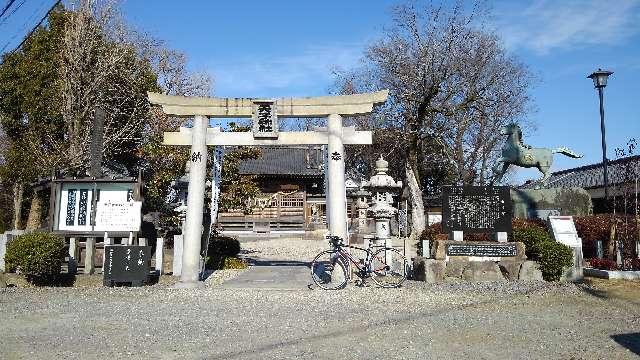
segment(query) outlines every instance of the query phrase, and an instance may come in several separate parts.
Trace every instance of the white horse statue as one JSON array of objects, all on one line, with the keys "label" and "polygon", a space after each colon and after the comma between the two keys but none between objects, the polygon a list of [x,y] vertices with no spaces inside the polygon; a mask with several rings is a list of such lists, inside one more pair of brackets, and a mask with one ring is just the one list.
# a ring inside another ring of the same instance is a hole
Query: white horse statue
[{"label": "white horse statue", "polygon": [[561,147],[554,149],[540,148],[536,148],[523,144],[522,139],[522,132],[520,128],[517,124],[511,124],[501,128],[501,135],[508,135],[507,141],[502,149],[502,156],[493,168],[494,174],[492,183],[501,181],[505,173],[510,165],[515,165],[520,167],[529,168],[536,167],[543,175],[541,182],[545,186],[550,176],[550,169],[553,162],[553,153],[559,153],[572,158],[581,158],[582,156],[565,147]]}]

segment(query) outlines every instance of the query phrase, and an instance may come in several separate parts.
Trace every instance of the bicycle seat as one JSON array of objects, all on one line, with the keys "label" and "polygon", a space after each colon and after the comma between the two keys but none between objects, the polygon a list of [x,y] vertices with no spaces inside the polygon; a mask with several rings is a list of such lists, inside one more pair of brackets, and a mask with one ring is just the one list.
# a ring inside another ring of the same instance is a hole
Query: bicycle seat
[{"label": "bicycle seat", "polygon": [[335,247],[342,246],[344,242],[342,238],[338,236],[328,236],[329,244]]}]

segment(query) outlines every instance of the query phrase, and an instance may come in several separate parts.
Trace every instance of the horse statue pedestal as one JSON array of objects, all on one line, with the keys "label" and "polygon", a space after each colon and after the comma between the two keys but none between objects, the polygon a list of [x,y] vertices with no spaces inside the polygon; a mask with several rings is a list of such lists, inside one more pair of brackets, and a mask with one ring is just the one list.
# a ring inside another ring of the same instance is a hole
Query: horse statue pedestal
[{"label": "horse statue pedestal", "polygon": [[519,218],[539,218],[543,220],[547,219],[549,215],[561,215],[584,216],[590,214],[592,207],[592,202],[589,193],[583,188],[573,187],[575,188],[523,189],[511,188],[511,198],[513,202],[513,207],[514,217]]}]

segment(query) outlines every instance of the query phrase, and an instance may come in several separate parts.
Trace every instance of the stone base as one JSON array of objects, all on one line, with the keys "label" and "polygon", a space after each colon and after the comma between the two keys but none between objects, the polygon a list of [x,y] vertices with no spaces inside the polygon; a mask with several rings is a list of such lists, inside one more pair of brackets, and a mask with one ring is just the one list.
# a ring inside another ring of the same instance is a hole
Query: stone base
[{"label": "stone base", "polygon": [[581,216],[588,215],[592,206],[591,198],[588,192],[581,188],[550,188],[548,189],[511,189],[511,197],[514,207],[514,217],[523,218],[543,218],[544,221],[553,209],[557,211],[561,209],[560,215],[566,215]]},{"label": "stone base", "polygon": [[414,272],[413,274],[414,280],[427,282],[431,283],[465,281],[473,282],[492,281],[514,281],[518,280],[527,281],[543,281],[542,274],[538,267],[537,263],[533,261],[472,261],[454,260],[448,261],[419,257],[414,259]]},{"label": "stone base", "polygon": [[584,268],[584,275],[590,277],[594,277],[604,279],[613,279],[636,280],[640,280],[640,271],[615,271],[605,270],[590,268]]},{"label": "stone base", "polygon": [[444,280],[444,274],[446,265],[445,261],[441,260],[430,259],[422,257],[414,258],[413,267],[413,276],[414,280],[427,282],[432,283],[440,282]]},{"label": "stone base", "polygon": [[541,272],[537,263],[533,261],[525,261],[521,266],[520,271],[518,277],[519,280],[528,281],[543,281],[543,277]]},{"label": "stone base", "polygon": [[6,288],[7,286],[7,285],[4,273],[1,269],[0,272],[0,288]]}]

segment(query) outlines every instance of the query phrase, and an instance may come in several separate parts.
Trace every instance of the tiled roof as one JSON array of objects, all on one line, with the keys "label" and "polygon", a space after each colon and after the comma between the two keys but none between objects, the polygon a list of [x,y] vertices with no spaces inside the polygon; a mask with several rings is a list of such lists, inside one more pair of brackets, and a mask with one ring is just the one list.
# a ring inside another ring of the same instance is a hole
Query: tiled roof
[{"label": "tiled roof", "polygon": [[261,147],[262,154],[260,158],[247,160],[242,161],[239,166],[239,174],[262,175],[266,176],[273,175],[302,176],[323,176],[323,153],[321,147]]},{"label": "tiled roof", "polygon": [[[558,188],[580,187],[586,189],[604,187],[603,167],[601,161],[600,163],[554,172],[546,185],[541,187],[545,188],[560,187]],[[640,168],[640,155],[636,155],[627,157],[608,162],[607,171],[610,184],[615,184],[624,183],[632,180],[634,176],[640,175],[638,172]],[[525,189],[540,186],[539,181],[532,181],[518,187]]]}]

